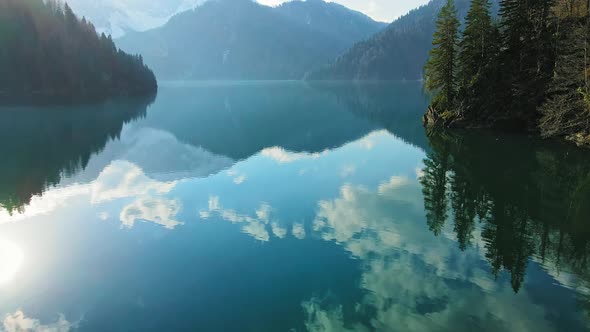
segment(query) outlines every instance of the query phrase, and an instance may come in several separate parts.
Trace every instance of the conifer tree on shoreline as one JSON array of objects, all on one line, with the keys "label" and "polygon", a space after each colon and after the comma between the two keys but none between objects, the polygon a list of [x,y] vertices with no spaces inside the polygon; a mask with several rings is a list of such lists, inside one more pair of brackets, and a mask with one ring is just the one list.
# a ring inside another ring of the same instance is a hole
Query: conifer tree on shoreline
[{"label": "conifer tree on shoreline", "polygon": [[444,65],[455,65],[451,57],[444,58],[443,37],[448,30],[442,19],[448,15],[448,5],[442,9],[434,38],[436,47],[426,67],[426,88],[435,93],[431,106],[424,118],[425,125],[449,127],[492,127],[502,129],[537,131],[545,137],[562,137],[590,147],[590,51],[590,2],[586,0],[540,0],[536,1],[502,0],[500,10],[499,27],[492,21],[487,0],[472,0],[471,8],[466,19],[466,24],[458,49],[458,72],[456,80],[450,80]]},{"label": "conifer tree on shoreline", "polygon": [[497,56],[496,52],[497,48],[497,29],[493,24],[490,12],[490,4],[489,0],[474,0],[467,15],[462,39],[460,43],[460,50],[458,58],[458,78],[460,103],[466,107],[471,105],[481,108],[483,105],[482,95],[484,95],[489,82],[489,77],[494,75],[491,65],[496,61]]},{"label": "conifer tree on shoreline", "polygon": [[453,105],[456,94],[456,66],[458,39],[459,22],[453,0],[447,0],[446,4],[442,9],[439,15],[437,23],[437,30],[434,36],[433,43],[434,47],[430,54],[430,58],[426,65],[425,70],[426,88],[437,93],[433,101],[433,107],[439,109],[448,109]]}]

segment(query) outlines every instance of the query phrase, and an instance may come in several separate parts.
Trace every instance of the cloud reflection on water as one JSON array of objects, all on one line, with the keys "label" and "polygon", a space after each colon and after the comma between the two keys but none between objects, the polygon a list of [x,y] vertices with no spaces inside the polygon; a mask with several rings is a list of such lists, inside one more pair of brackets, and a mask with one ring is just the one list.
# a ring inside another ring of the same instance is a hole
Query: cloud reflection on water
[{"label": "cloud reflection on water", "polygon": [[[314,232],[326,241],[332,241],[340,245],[355,258],[363,260],[363,270],[359,286],[367,291],[354,310],[359,317],[371,313],[368,326],[349,318],[345,319],[341,304],[324,303],[317,296],[305,301],[302,305],[307,317],[306,327],[311,331],[364,330],[389,330],[395,327],[410,331],[433,331],[452,325],[456,331],[471,331],[475,325],[486,331],[515,330],[522,331],[557,331],[549,318],[558,314],[535,302],[526,290],[515,296],[509,284],[495,281],[487,270],[484,258],[477,248],[460,251],[451,237],[434,237],[425,225],[420,184],[415,180],[393,176],[389,181],[382,183],[376,193],[361,187],[344,186],[341,190],[341,196],[334,200],[320,202],[318,214],[314,224]],[[470,313],[469,319],[464,316],[466,312]]]},{"label": "cloud reflection on water", "polygon": [[60,314],[57,321],[51,323],[43,324],[40,320],[28,317],[27,317],[23,311],[19,310],[14,313],[6,315],[3,321],[3,332],[68,332],[77,329],[80,322],[71,322],[66,319],[64,315]]}]

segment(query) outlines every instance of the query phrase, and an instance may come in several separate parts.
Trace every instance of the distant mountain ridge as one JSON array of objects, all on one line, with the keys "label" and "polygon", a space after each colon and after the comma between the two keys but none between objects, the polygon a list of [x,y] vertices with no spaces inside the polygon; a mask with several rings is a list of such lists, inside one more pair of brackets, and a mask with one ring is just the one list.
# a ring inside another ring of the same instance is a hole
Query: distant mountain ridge
[{"label": "distant mountain ridge", "polygon": [[294,1],[275,7],[264,6],[250,0],[211,0],[194,9],[176,15],[164,26],[144,32],[133,32],[116,41],[122,49],[143,55],[145,62],[152,67],[160,79],[301,79],[305,73],[336,57],[358,41],[369,37],[387,25],[377,22],[362,14],[333,3],[328,3],[321,0]]},{"label": "distant mountain ridge", "polygon": [[[427,4],[414,10],[390,24],[387,28],[370,38],[357,43],[346,52],[321,68],[308,73],[307,79],[312,80],[417,80],[422,78],[423,69],[432,46],[432,37],[435,30],[435,24],[439,11],[447,0],[432,0]],[[471,0],[456,0],[455,4],[459,16],[462,20],[466,16]],[[500,0],[491,0],[493,12],[497,12]]]},{"label": "distant mountain ridge", "polygon": [[331,2],[326,2],[322,0],[307,0],[303,1],[292,1],[286,2],[276,7],[276,10],[287,17],[303,25],[310,25],[315,30],[332,37],[345,43],[349,43],[350,40],[362,40],[371,36],[377,31],[386,27],[388,23],[377,22],[368,16],[360,12],[352,10],[342,5]]},{"label": "distant mountain ridge", "polygon": [[68,3],[79,16],[84,16],[94,24],[98,32],[112,35],[115,38],[119,38],[128,33],[134,31],[144,31],[162,26],[173,16],[181,12],[192,9],[208,0],[107,0],[68,0]]}]

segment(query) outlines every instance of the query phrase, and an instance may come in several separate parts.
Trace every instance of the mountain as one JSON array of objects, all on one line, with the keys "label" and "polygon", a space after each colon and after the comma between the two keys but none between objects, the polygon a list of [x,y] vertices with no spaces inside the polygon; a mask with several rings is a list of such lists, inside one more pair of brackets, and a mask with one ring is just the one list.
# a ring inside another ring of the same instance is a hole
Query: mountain
[{"label": "mountain", "polygon": [[27,103],[40,99],[87,101],[118,95],[141,95],[154,93],[157,89],[157,83],[153,72],[144,65],[141,57],[127,54],[117,49],[111,38],[104,35],[98,36],[93,25],[84,19],[79,20],[68,5],[63,6],[56,0],[0,0],[0,101],[5,102]]},{"label": "mountain", "polygon": [[[315,80],[397,80],[401,79],[412,80],[422,79],[423,68],[427,60],[429,52],[432,47],[432,37],[435,30],[435,23],[439,12],[447,0],[433,0],[426,5],[414,10],[395,21],[382,31],[369,39],[357,43],[346,52],[338,57],[331,63],[308,74],[306,79]],[[455,4],[460,18],[465,18],[470,5],[471,0],[456,0]],[[497,12],[500,0],[492,0],[492,12]]]},{"label": "mountain", "polygon": [[336,3],[328,2],[321,0],[308,0],[304,1],[294,1],[286,2],[276,8],[277,11],[294,21],[302,25],[307,25],[313,28],[313,29],[351,46],[354,42],[366,39],[387,26],[387,24],[382,22],[377,22],[360,12],[352,10]]},{"label": "mountain", "polygon": [[144,31],[164,25],[171,17],[181,12],[192,9],[206,1],[207,0],[127,0],[123,1],[117,0],[68,0],[68,4],[72,7],[75,12],[91,21],[95,25],[98,32],[112,35],[116,39],[131,31]]},{"label": "mountain", "polygon": [[211,0],[193,10],[176,15],[165,26],[144,32],[130,33],[117,41],[121,47],[129,52],[142,54],[147,64],[154,69],[159,78],[168,79],[301,79],[306,72],[332,59],[358,41],[375,33],[384,27],[383,23],[376,22],[365,16],[341,6],[319,0],[295,1],[276,7],[263,6],[250,0]]}]

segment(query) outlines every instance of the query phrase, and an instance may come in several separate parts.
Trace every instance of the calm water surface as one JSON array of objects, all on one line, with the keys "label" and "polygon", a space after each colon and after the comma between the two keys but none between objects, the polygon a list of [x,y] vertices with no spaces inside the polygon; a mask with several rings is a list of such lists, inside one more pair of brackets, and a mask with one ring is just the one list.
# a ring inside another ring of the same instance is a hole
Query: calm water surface
[{"label": "calm water surface", "polygon": [[0,330],[107,331],[584,331],[590,326],[590,153],[561,144],[526,137],[483,133],[425,133],[419,119],[427,103],[418,83],[361,84],[247,83],[164,83],[156,99],[115,100],[91,107],[0,108]]}]

